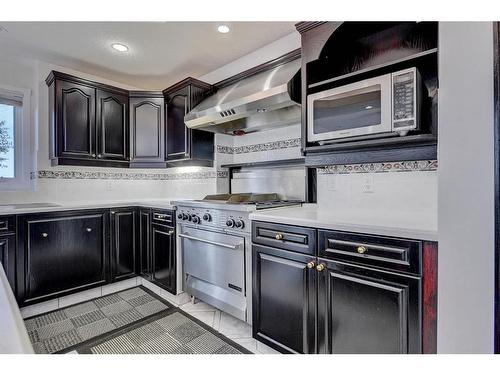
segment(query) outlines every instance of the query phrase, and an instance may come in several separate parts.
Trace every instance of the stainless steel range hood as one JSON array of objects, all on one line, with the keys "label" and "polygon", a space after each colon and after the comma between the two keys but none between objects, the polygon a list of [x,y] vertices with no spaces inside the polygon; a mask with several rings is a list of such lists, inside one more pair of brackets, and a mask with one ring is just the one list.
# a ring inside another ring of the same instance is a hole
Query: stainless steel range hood
[{"label": "stainless steel range hood", "polygon": [[300,122],[300,74],[301,60],[297,59],[241,80],[231,85],[222,88],[203,101],[185,116],[185,122],[188,128],[201,129],[217,133],[236,134],[243,132],[251,132]]}]

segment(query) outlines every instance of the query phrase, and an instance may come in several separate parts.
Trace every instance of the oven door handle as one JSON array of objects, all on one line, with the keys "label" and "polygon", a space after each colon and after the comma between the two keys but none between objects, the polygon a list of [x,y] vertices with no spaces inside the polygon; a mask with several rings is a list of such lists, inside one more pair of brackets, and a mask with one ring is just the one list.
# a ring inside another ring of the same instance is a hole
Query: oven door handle
[{"label": "oven door handle", "polygon": [[183,234],[179,234],[179,237],[197,241],[206,243],[222,247],[228,248],[234,250],[238,249],[240,246],[240,244],[236,245],[231,245],[223,243],[211,241]]}]

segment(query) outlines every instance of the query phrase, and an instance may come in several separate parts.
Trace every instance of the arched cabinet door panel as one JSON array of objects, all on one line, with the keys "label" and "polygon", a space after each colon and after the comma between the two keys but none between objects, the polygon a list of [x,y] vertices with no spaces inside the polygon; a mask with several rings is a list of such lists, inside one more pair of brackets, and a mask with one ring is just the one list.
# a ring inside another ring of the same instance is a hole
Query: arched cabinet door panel
[{"label": "arched cabinet door panel", "polygon": [[96,154],[95,145],[95,89],[87,86],[69,82],[57,81],[56,86],[56,107],[58,143],[57,155],[61,157],[89,158],[94,159]]},{"label": "arched cabinet door panel", "polygon": [[129,135],[128,112],[128,96],[116,94],[101,90],[97,90],[97,155],[98,159],[115,160],[119,160],[124,161],[128,160],[129,154]]},{"label": "arched cabinet door panel", "polygon": [[160,163],[164,162],[164,109],[163,98],[132,97],[130,100],[130,132],[132,141],[131,144],[131,159],[132,163]]}]

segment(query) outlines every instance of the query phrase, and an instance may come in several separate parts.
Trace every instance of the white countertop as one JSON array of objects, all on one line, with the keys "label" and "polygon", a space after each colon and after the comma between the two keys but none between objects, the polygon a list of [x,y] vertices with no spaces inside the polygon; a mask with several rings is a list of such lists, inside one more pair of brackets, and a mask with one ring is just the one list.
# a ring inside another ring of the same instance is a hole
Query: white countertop
[{"label": "white countertop", "polygon": [[0,265],[0,351],[1,354],[33,354],[33,349],[31,344],[19,309],[3,269]]},{"label": "white countertop", "polygon": [[322,209],[315,204],[306,204],[301,207],[290,207],[262,210],[250,214],[250,219],[253,220],[318,228],[352,232],[421,240],[438,241],[438,237],[437,224],[435,218],[423,217],[420,215],[391,215],[383,216],[375,214],[359,213],[337,213],[331,210]]},{"label": "white countertop", "polygon": [[[8,204],[0,205],[0,215],[13,215],[29,213],[37,213],[61,211],[84,209],[105,208],[120,207],[137,206],[164,209],[172,209],[175,207],[171,203],[173,199],[141,200],[111,200],[89,201],[50,202],[44,202],[34,203],[34,205],[39,204],[50,204],[50,206],[32,207],[23,207],[15,208],[15,204],[10,205]],[[22,203],[21,206],[30,203]]]}]

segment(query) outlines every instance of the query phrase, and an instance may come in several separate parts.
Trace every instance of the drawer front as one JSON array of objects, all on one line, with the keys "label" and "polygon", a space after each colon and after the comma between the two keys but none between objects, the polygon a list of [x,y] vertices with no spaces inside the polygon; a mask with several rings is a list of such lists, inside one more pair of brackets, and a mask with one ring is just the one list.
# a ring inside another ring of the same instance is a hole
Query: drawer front
[{"label": "drawer front", "polygon": [[175,223],[175,212],[170,210],[161,211],[157,210],[153,210],[152,219],[153,223],[156,223],[166,225],[174,225]]},{"label": "drawer front", "polygon": [[263,222],[252,222],[252,242],[254,243],[301,253],[315,255],[316,251],[316,229],[293,226]]},{"label": "drawer front", "polygon": [[14,232],[15,230],[15,217],[13,216],[3,216],[1,217],[0,218],[0,234]]},{"label": "drawer front", "polygon": [[421,274],[421,251],[422,243],[418,241],[386,237],[350,233],[346,232],[328,231],[320,230],[318,235],[319,237],[319,256],[331,259],[364,264],[387,269],[417,274]]}]

